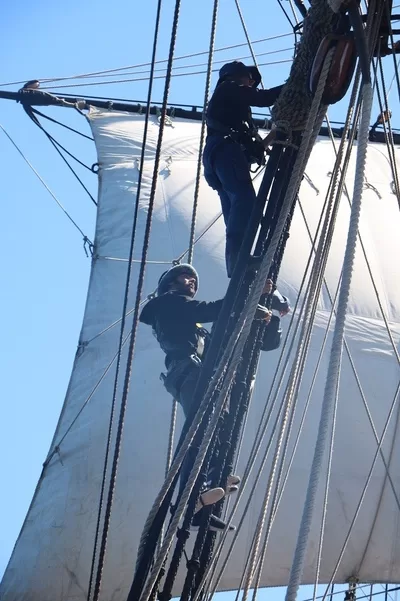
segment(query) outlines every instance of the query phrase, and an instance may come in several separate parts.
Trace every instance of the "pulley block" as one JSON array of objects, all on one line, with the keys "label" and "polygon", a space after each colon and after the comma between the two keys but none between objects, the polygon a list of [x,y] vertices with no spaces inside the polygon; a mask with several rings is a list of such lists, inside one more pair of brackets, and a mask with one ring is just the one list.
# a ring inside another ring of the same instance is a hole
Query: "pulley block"
[{"label": "pulley block", "polygon": [[310,92],[315,95],[323,64],[329,51],[334,47],[334,52],[326,83],[322,98],[322,102],[329,105],[340,101],[346,94],[352,79],[354,73],[357,57],[357,52],[355,42],[353,36],[349,35],[328,34],[322,39],[314,60],[310,75]]}]

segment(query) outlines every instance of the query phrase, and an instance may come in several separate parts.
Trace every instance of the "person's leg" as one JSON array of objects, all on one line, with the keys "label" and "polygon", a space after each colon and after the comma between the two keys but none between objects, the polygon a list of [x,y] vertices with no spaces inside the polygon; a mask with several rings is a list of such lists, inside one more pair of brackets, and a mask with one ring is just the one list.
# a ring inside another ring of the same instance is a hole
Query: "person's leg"
[{"label": "person's leg", "polygon": [[248,164],[244,154],[239,145],[235,143],[227,143],[216,148],[213,157],[213,166],[215,173],[222,185],[225,201],[229,200],[229,214],[227,222],[226,243],[227,267],[228,277],[231,276],[250,217],[256,200],[256,194],[252,183]]},{"label": "person's leg", "polygon": [[208,185],[217,192],[220,198],[221,205],[225,226],[228,225],[230,213],[230,199],[224,190],[222,184],[217,175],[214,168],[214,157],[215,153],[219,147],[223,147],[227,145],[227,142],[223,141],[219,138],[214,139],[209,139],[206,144],[203,155],[204,176]]},{"label": "person's leg", "polygon": [[[197,411],[198,407],[193,404],[194,395],[197,383],[201,373],[201,368],[193,364],[193,367],[181,385],[178,397],[178,401],[183,409],[186,420],[188,420],[192,423]],[[182,464],[179,487],[179,495],[183,492],[198,454],[199,445],[189,445],[189,447]],[[200,510],[204,506],[215,503],[224,497],[225,492],[221,487],[210,489],[205,485],[197,506],[196,511]]]}]

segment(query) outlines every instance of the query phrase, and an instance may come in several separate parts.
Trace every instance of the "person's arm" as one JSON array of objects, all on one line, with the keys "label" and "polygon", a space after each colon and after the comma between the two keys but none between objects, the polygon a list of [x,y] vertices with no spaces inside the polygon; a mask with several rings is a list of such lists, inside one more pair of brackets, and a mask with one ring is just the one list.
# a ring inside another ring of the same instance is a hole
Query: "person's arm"
[{"label": "person's arm", "polygon": [[239,86],[240,93],[243,102],[250,106],[261,107],[267,107],[272,106],[278,97],[283,87],[283,85],[269,89],[261,90],[245,86]]},{"label": "person's arm", "polygon": [[162,311],[164,318],[168,318],[172,320],[181,321],[189,321],[195,323],[207,323],[216,321],[220,312],[223,303],[223,299],[214,301],[198,301],[186,296],[175,294],[167,294],[163,300],[162,307]]},{"label": "person's arm", "polygon": [[272,309],[279,311],[281,316],[283,316],[287,314],[290,310],[290,306],[288,298],[284,296],[276,289],[273,294],[272,299]]}]

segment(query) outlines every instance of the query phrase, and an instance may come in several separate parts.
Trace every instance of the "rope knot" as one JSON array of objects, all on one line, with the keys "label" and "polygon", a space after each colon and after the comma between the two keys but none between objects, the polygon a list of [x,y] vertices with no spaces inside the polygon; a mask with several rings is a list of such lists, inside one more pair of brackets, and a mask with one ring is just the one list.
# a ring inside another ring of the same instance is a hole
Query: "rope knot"
[{"label": "rope knot", "polygon": [[190,568],[193,572],[197,572],[200,567],[200,561],[197,559],[191,559],[187,561],[186,566],[189,571]]}]

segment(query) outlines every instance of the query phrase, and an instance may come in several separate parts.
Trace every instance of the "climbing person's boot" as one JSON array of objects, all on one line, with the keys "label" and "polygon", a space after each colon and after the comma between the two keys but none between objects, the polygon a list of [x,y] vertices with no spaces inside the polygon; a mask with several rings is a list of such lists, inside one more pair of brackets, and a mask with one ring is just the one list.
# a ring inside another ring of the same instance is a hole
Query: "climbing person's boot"
[{"label": "climbing person's boot", "polygon": [[225,496],[225,492],[223,488],[217,487],[219,488],[214,488],[207,490],[201,493],[195,509],[195,514],[200,511],[203,507],[211,505],[221,500]]}]

